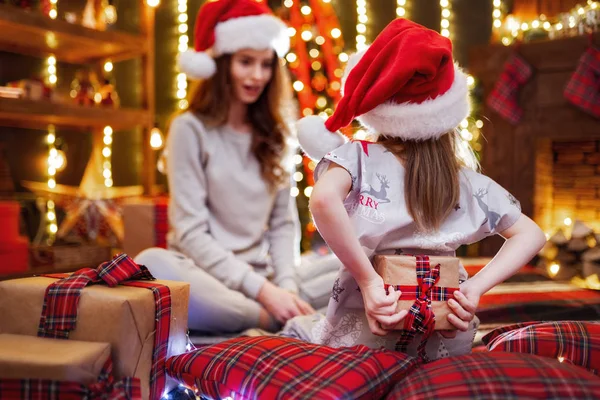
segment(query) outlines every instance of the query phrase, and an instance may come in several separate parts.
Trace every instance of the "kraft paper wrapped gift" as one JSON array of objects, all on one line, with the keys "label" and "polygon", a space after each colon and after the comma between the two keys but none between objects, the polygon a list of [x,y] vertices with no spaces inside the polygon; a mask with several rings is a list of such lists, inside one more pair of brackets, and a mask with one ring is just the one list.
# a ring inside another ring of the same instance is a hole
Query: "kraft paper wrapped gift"
[{"label": "kraft paper wrapped gift", "polygon": [[124,399],[137,400],[141,399],[141,379],[128,377],[120,381],[115,381],[112,371],[111,347],[109,343],[89,342],[44,338],[22,335],[0,334],[0,399],[23,399],[27,400],[54,399]]},{"label": "kraft paper wrapped gift", "polygon": [[[382,277],[385,284],[401,287],[402,294],[398,302],[397,310],[408,310],[415,303],[417,286],[417,260],[415,256],[393,255],[379,255],[374,257],[373,264],[376,271]],[[430,268],[440,264],[440,270],[439,279],[428,294],[435,317],[435,330],[452,330],[457,329],[446,320],[451,311],[446,301],[453,297],[452,293],[459,288],[459,259],[455,257],[428,256]],[[403,330],[405,321],[401,321],[394,329]],[[445,290],[446,296],[441,295]],[[444,300],[435,300],[441,298]]]},{"label": "kraft paper wrapped gift", "polygon": [[86,385],[92,384],[98,380],[103,368],[110,356],[110,344],[99,342],[85,342],[73,340],[63,340],[22,335],[0,334],[0,379],[42,379],[77,382]]},{"label": "kraft paper wrapped gift", "polygon": [[[120,380],[125,377],[137,377],[141,379],[143,399],[147,399],[150,395],[149,383],[153,356],[155,325],[155,299],[152,291],[144,288],[119,285],[112,288],[104,285],[96,284],[84,288],[79,299],[76,327],[69,335],[69,340],[74,340],[109,343],[111,347],[115,378]],[[0,333],[37,336],[46,287],[58,279],[46,277],[33,277],[0,282]],[[189,284],[180,282],[155,280],[145,282],[168,286],[171,294],[171,314],[168,356],[179,354],[186,351]],[[175,382],[167,382],[168,387],[174,386]]]},{"label": "kraft paper wrapped gift", "polygon": [[143,250],[152,247],[157,247],[166,248],[166,238],[168,230],[168,198],[164,197],[153,197],[151,198],[137,198],[129,200],[122,205],[122,211],[124,228],[123,251],[133,257]]}]

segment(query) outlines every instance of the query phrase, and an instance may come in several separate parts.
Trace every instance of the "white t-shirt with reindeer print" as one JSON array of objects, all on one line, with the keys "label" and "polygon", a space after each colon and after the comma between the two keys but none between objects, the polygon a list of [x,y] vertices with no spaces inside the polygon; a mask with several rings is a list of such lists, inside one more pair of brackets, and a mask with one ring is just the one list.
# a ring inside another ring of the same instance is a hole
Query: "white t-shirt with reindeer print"
[{"label": "white t-shirt with reindeer print", "polygon": [[[352,179],[352,186],[344,204],[363,249],[369,257],[379,254],[420,254],[453,256],[459,246],[476,242],[503,231],[515,223],[521,214],[520,204],[513,196],[491,179],[468,168],[461,169],[460,178],[460,200],[452,213],[442,224],[438,232],[433,234],[419,232],[407,209],[404,193],[405,170],[397,158],[382,145],[361,141],[352,141],[329,153],[320,161],[315,170],[315,180],[334,162],[347,170]],[[396,335],[391,334],[383,338],[371,334],[365,318],[362,297],[354,280],[348,271],[342,266],[334,286],[325,319],[315,325],[310,335],[311,341],[336,347],[362,344],[372,347],[387,347],[393,349],[397,339]],[[443,339],[437,334],[428,341],[427,352],[431,359],[468,352],[472,343],[476,322],[470,332],[460,332],[455,339]],[[460,276],[462,281],[467,279],[466,271],[461,267]]]}]

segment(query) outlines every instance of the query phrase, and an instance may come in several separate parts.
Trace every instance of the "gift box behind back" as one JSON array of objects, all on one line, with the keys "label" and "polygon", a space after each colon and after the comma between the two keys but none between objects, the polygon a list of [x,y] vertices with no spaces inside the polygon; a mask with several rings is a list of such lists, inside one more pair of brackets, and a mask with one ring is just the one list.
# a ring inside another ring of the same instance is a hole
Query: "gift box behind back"
[{"label": "gift box behind back", "polygon": [[[373,263],[375,269],[382,278],[386,284],[395,285],[400,285],[417,286],[417,278],[416,274],[417,262],[415,257],[411,256],[397,255],[383,256],[379,255],[374,257]],[[440,264],[440,277],[438,282],[435,286],[442,287],[455,288],[459,288],[459,268],[460,262],[457,257],[429,256],[429,263],[431,267]],[[435,330],[453,330],[457,329],[447,321],[447,316],[451,311],[446,301],[433,301],[431,302],[435,317]],[[407,310],[415,303],[415,299],[405,300],[401,296],[398,302],[397,310]],[[401,321],[395,328],[400,330],[404,329],[404,321]]]}]

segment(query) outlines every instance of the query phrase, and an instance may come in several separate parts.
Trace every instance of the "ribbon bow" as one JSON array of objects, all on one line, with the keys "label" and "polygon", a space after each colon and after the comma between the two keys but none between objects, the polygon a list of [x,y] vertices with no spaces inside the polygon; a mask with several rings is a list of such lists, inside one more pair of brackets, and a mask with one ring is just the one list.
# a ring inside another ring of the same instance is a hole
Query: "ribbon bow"
[{"label": "ribbon bow", "polygon": [[146,267],[137,264],[125,254],[120,254],[111,260],[103,263],[95,269],[85,268],[79,270],[67,277],[51,284],[46,289],[42,313],[38,330],[38,336],[67,339],[70,331],[76,328],[78,303],[82,290],[89,284],[106,283],[110,288],[128,280],[155,280]]},{"label": "ribbon bow", "polygon": [[87,395],[84,397],[91,399],[105,399],[118,400],[141,399],[141,393],[140,378],[126,377],[116,382],[112,373],[112,360],[110,356],[104,366],[98,381],[86,387],[82,385],[81,388],[82,394]]},{"label": "ribbon bow", "polygon": [[398,286],[397,289],[401,290],[403,295],[411,290],[416,297],[415,301],[411,307],[405,320],[404,330],[395,347],[397,351],[406,352],[407,347],[418,332],[423,335],[421,341],[418,346],[418,355],[420,359],[427,362],[428,358],[425,351],[427,341],[433,332],[435,327],[435,316],[431,304],[433,292],[435,298],[446,297],[444,290],[432,291],[440,279],[440,264],[431,267],[429,263],[429,256],[416,256],[416,265],[417,285],[415,294],[415,287],[403,286]]}]

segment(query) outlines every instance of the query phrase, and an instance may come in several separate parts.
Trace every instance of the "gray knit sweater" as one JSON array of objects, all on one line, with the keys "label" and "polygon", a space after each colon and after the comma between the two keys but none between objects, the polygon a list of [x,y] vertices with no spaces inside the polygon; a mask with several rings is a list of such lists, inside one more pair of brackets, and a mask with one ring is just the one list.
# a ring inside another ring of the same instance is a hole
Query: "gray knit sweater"
[{"label": "gray knit sweater", "polygon": [[198,267],[203,269],[232,289],[239,290],[252,299],[256,297],[270,271],[275,284],[286,289],[298,290],[293,268],[299,261],[299,235],[297,211],[294,197],[290,197],[290,185],[275,192],[270,191],[261,176],[259,163],[250,150],[251,134],[237,132],[226,125],[208,130],[200,119],[189,111],[176,117],[171,124],[167,145],[167,172],[170,191],[169,219],[171,230],[169,234],[169,247],[190,257]]}]

